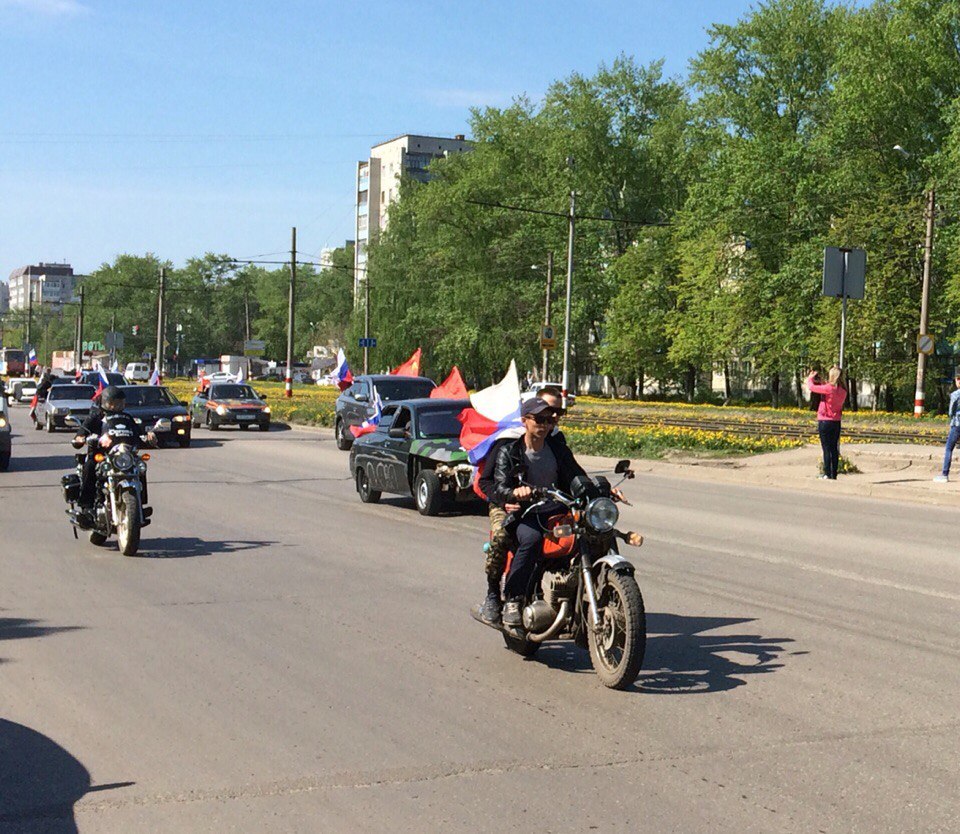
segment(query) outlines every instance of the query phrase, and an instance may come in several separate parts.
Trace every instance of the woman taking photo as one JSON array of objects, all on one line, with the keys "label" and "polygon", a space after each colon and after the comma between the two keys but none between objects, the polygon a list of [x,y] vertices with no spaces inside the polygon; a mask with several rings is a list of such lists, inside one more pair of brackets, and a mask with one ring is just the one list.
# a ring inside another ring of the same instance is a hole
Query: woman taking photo
[{"label": "woman taking photo", "polygon": [[822,395],[818,410],[818,429],[823,455],[823,478],[836,480],[839,466],[839,440],[841,428],[842,411],[847,395],[842,369],[834,365],[829,371],[827,384],[820,382],[817,372],[811,372],[807,380],[808,389],[813,394]]}]

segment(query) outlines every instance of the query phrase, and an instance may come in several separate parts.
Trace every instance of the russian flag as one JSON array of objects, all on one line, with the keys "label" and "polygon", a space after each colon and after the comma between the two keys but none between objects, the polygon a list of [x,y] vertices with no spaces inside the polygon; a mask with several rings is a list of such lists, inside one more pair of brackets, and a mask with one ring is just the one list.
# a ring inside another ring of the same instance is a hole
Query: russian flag
[{"label": "russian flag", "polygon": [[524,432],[520,418],[520,388],[515,362],[511,361],[508,371],[502,380],[494,385],[470,395],[471,407],[463,410],[458,417],[462,427],[460,437],[460,445],[468,454],[468,460],[476,466],[485,458],[494,444],[501,438],[520,437]]},{"label": "russian flag", "polygon": [[28,354],[29,365],[38,365],[38,360],[37,355],[35,350],[32,346]]},{"label": "russian flag", "polygon": [[352,373],[348,366],[345,354],[342,348],[338,352],[336,366],[326,378],[329,382],[338,386],[339,390],[343,391],[351,385],[353,381]]},{"label": "russian flag", "polygon": [[103,391],[110,383],[102,364],[97,363],[98,381],[98,385],[95,393],[93,399],[97,399]]},{"label": "russian flag", "polygon": [[150,385],[157,386],[161,385],[161,377],[158,368],[155,367],[153,372],[149,380],[148,384]]},{"label": "russian flag", "polygon": [[382,402],[378,393],[374,397],[374,414],[359,426],[350,426],[349,429],[355,439],[363,435],[374,431],[380,423],[382,414]]}]

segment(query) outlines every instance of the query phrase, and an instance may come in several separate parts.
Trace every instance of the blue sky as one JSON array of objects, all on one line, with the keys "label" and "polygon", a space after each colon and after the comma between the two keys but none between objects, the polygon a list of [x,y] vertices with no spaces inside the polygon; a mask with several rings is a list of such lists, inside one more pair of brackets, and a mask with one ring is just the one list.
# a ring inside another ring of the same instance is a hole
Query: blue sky
[{"label": "blue sky", "polygon": [[5,56],[0,82],[0,276],[26,263],[67,260],[84,273],[122,253],[153,252],[178,264],[209,251],[244,257],[288,249],[290,227],[297,225],[300,251],[310,255],[352,236],[354,164],[378,141],[407,132],[446,135],[467,132],[470,105],[505,105],[517,94],[541,95],[550,82],[575,70],[588,73],[625,51],[643,64],[663,57],[668,75],[684,75],[689,59],[707,44],[706,28],[713,22],[734,22],[754,5],[746,0],[640,0],[618,2],[493,0],[472,3],[297,0],[150,0],[0,0],[0,52]]}]

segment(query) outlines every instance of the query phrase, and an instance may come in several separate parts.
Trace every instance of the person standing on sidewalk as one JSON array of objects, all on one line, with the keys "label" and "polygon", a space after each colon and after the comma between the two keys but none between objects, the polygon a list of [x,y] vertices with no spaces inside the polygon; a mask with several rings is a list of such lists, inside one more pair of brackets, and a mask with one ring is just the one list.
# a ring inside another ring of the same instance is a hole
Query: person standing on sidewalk
[{"label": "person standing on sidewalk", "polygon": [[828,383],[819,382],[817,372],[811,372],[807,379],[807,385],[810,392],[822,395],[818,411],[818,429],[823,455],[823,478],[836,480],[839,466],[839,440],[841,429],[842,410],[847,396],[847,391],[840,367],[834,366],[828,371]]},{"label": "person standing on sidewalk", "polygon": [[942,469],[942,473],[934,478],[935,482],[948,483],[953,451],[960,439],[960,368],[956,368],[955,373],[955,380],[956,390],[951,395],[948,408],[949,428],[948,438],[946,442]]}]

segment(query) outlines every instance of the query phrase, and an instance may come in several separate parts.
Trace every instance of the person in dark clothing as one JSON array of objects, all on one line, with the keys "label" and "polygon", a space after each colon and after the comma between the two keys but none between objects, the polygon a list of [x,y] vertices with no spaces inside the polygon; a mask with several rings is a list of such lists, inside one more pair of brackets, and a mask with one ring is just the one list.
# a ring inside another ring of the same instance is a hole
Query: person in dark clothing
[{"label": "person in dark clothing", "polygon": [[[566,444],[550,434],[558,419],[556,410],[544,400],[538,397],[523,402],[521,412],[525,435],[501,447],[495,462],[492,500],[502,505],[509,503],[525,504],[532,500],[534,487],[554,487],[567,492],[574,477],[586,474]],[[545,523],[556,511],[555,507],[545,506],[536,512],[529,513],[516,523],[515,535],[517,543],[510,569],[505,581],[502,621],[505,626],[519,626],[521,622],[520,607],[541,554]]]},{"label": "person in dark clothing", "polygon": [[36,422],[36,409],[38,404],[46,400],[49,391],[52,386],[52,375],[49,369],[45,369],[41,376],[34,395],[31,405],[30,415],[31,421]]},{"label": "person in dark clothing", "polygon": [[[142,425],[138,424],[133,416],[125,412],[125,396],[122,390],[116,386],[109,386],[101,393],[99,409],[93,410],[80,427],[72,442],[76,449],[87,448],[81,472],[81,488],[79,502],[81,513],[89,515],[95,503],[96,487],[96,466],[95,455],[98,449],[107,449],[115,442],[131,442],[135,445],[154,444],[157,440],[152,431],[144,432]],[[98,438],[97,446],[92,448],[87,447],[87,440],[91,435]],[[146,480],[143,476],[144,498],[146,502]]]}]

